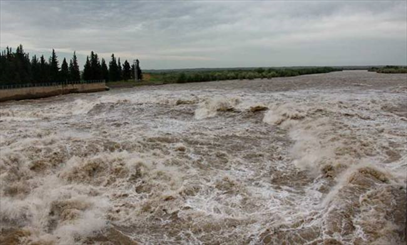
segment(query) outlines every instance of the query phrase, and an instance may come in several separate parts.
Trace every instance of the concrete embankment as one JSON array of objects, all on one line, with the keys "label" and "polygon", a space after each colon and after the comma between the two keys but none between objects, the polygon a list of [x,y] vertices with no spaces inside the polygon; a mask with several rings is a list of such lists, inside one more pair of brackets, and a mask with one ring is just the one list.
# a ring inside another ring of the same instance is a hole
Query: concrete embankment
[{"label": "concrete embankment", "polygon": [[74,84],[63,84],[51,86],[18,88],[6,89],[0,90],[0,102],[11,100],[33,99],[37,98],[41,98],[71,93],[81,93],[98,92],[107,90],[109,89],[104,81],[99,83]]}]

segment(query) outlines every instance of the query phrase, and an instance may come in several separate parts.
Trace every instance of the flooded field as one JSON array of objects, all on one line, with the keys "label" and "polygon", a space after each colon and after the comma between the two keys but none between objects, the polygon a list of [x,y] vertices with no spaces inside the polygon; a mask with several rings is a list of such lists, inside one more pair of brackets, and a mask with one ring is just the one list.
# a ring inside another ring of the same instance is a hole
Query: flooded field
[{"label": "flooded field", "polygon": [[407,148],[407,74],[386,75],[359,71],[350,71],[268,80],[249,80],[167,85],[114,90],[91,94],[74,94],[38,100],[0,103],[0,243],[7,244],[290,244],[405,244]]}]

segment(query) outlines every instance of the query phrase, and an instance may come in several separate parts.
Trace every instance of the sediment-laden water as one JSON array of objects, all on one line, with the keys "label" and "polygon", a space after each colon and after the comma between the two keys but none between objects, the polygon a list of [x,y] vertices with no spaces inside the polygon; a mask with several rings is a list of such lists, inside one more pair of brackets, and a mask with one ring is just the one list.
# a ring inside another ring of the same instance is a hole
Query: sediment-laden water
[{"label": "sediment-laden water", "polygon": [[336,72],[336,73],[267,80],[217,82],[121,89],[101,93],[68,95],[46,99],[0,103],[0,242],[7,244],[405,244],[407,148],[407,79],[405,75],[388,75],[363,72]]}]

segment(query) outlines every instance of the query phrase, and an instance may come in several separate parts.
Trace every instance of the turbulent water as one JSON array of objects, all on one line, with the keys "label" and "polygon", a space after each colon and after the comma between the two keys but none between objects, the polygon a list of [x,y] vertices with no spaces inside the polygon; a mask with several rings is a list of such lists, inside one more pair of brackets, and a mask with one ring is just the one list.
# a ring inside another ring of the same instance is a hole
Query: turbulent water
[{"label": "turbulent water", "polygon": [[405,244],[407,147],[407,77],[403,75],[386,75],[359,71],[263,80],[215,82],[112,90],[108,92],[89,94],[75,94],[39,100],[0,103],[0,243],[5,244],[367,244]]}]

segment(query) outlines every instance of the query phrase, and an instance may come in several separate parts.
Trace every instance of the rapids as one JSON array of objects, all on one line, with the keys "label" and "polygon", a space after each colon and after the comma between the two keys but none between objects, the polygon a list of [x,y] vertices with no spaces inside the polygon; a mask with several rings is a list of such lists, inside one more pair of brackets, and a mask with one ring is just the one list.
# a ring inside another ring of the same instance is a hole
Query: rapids
[{"label": "rapids", "polygon": [[38,100],[0,103],[0,244],[113,244],[189,244],[405,244],[406,218],[407,124],[407,79],[405,75],[388,75],[357,71],[264,80],[232,81],[141,87],[89,94],[73,94]]}]

